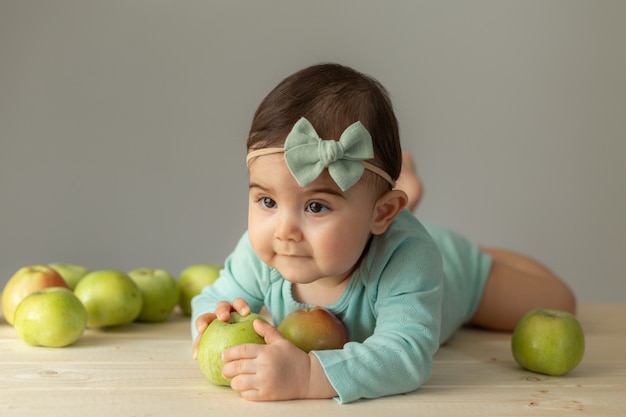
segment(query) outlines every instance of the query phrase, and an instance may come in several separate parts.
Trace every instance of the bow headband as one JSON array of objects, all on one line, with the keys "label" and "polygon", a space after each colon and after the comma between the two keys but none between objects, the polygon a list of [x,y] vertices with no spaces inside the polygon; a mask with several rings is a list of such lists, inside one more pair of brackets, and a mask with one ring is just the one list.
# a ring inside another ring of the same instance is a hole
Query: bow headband
[{"label": "bow headband", "polygon": [[374,157],[371,137],[368,131],[360,122],[356,122],[349,126],[341,135],[339,140],[324,140],[319,137],[310,122],[302,117],[294,126],[286,138],[284,148],[265,148],[252,151],[247,155],[246,162],[247,167],[253,158],[268,154],[284,152],[285,160],[290,171],[300,186],[306,186],[317,178],[327,168],[331,177],[343,192],[359,181],[365,169],[379,175],[395,188],[395,181],[383,170],[365,161]]}]

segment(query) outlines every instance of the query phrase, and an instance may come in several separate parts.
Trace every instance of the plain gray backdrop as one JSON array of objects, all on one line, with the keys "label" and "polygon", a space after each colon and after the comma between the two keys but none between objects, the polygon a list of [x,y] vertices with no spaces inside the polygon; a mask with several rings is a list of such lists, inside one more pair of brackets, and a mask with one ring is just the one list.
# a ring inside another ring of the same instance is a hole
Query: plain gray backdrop
[{"label": "plain gray backdrop", "polygon": [[0,285],[20,267],[36,263],[69,262],[96,269],[164,268],[176,276],[187,264],[223,261],[247,227],[247,174],[244,161],[245,141],[252,116],[261,99],[284,77],[308,65],[331,61],[349,65],[380,80],[391,94],[400,123],[403,147],[414,154],[426,193],[417,214],[421,219],[448,225],[481,244],[500,246],[526,253],[541,260],[567,281],[582,302],[626,300],[626,1],[407,1],[344,0],[292,1],[79,0],[35,1],[0,0]]}]

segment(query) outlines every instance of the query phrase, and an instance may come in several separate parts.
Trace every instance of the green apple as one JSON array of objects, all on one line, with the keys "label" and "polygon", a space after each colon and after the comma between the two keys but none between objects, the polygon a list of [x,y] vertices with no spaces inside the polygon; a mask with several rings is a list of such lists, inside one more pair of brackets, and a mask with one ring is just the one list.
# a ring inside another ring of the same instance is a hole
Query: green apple
[{"label": "green apple", "polygon": [[237,345],[250,343],[265,344],[264,338],[257,334],[253,327],[254,320],[258,319],[266,321],[262,316],[252,313],[246,316],[242,316],[235,312],[231,312],[229,320],[225,322],[216,319],[212,321],[202,335],[198,345],[197,354],[197,358],[200,369],[206,378],[213,384],[230,386],[230,379],[224,378],[222,374],[222,370],[224,363],[221,358],[223,351],[229,348]]},{"label": "green apple", "polygon": [[87,328],[100,328],[116,326],[126,324],[134,321],[141,311],[143,301],[140,289],[128,275],[122,272],[113,270],[91,271],[78,282],[74,292],[84,305],[87,311]]},{"label": "green apple", "polygon": [[179,295],[179,289],[175,280],[168,272],[162,269],[138,268],[128,272],[128,276],[136,283],[140,290],[143,298],[142,309],[136,320],[146,322],[161,322],[166,320],[178,303]]},{"label": "green apple", "polygon": [[86,327],[87,313],[82,303],[69,288],[59,287],[49,287],[34,292],[25,297],[16,308],[14,318],[14,327],[20,338],[30,345],[50,347],[64,347],[72,344],[80,338]]},{"label": "green apple", "polygon": [[581,362],[585,348],[585,343],[583,330],[578,320],[571,314],[564,311],[551,309],[533,309],[524,315],[517,324],[514,330],[511,343],[513,356],[520,366],[534,372],[554,376],[563,375],[575,368]]},{"label": "green apple", "polygon": [[191,301],[194,296],[200,293],[205,286],[213,284],[218,279],[220,271],[224,265],[214,264],[195,264],[187,267],[181,272],[177,281],[180,291],[179,304],[184,314],[190,316],[191,314]]},{"label": "green apple", "polygon": [[49,287],[68,287],[60,274],[50,267],[46,265],[32,265],[20,268],[7,282],[3,290],[1,299],[2,307],[2,313],[6,321],[12,325],[14,320],[14,313],[17,306],[24,297],[37,290]]},{"label": "green apple", "polygon": [[59,273],[65,281],[68,287],[72,290],[75,288],[78,281],[84,277],[90,271],[83,266],[75,264],[55,262],[47,265],[51,267]]},{"label": "green apple", "polygon": [[341,321],[333,314],[321,306],[317,306],[298,309],[292,312],[283,319],[277,328],[281,334],[299,348],[307,353],[314,350],[340,349],[349,341],[346,328]]}]

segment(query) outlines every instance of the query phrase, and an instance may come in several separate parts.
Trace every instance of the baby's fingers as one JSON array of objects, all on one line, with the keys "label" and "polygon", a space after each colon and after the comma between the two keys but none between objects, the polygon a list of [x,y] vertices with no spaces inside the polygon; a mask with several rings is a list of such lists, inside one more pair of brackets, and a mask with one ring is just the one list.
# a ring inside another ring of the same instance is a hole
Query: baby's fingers
[{"label": "baby's fingers", "polygon": [[215,314],[210,313],[206,313],[197,317],[195,324],[196,329],[199,335],[201,335],[206,329],[211,322],[216,318]]},{"label": "baby's fingers", "polygon": [[230,316],[230,312],[233,311],[233,307],[229,302],[225,301],[221,301],[216,304],[215,310],[215,314],[217,318],[221,321],[226,321],[228,320]]},{"label": "baby's fingers", "polygon": [[247,316],[250,312],[250,308],[248,304],[244,299],[240,298],[236,298],[232,303],[234,310],[243,316]]},{"label": "baby's fingers", "polygon": [[210,313],[208,313],[198,316],[195,323],[196,329],[198,333],[197,337],[196,337],[192,346],[192,353],[195,360],[197,357],[197,350],[200,338],[210,323],[214,320],[216,316]]},{"label": "baby's fingers", "polygon": [[234,346],[225,350],[222,354],[222,360],[228,365],[229,362],[248,359],[253,359],[257,358],[262,349],[266,346],[264,345],[253,343],[243,344]]}]

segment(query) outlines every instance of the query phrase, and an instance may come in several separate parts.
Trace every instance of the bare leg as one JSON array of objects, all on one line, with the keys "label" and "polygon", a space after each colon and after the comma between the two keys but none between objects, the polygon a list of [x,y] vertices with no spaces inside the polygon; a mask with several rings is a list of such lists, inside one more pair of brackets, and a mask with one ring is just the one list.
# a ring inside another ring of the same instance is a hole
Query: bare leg
[{"label": "bare leg", "polygon": [[[553,308],[575,313],[576,303],[574,295],[565,283],[550,270],[534,260],[524,255],[505,250],[493,248],[480,248],[485,252],[491,255],[493,259],[493,263],[480,304],[470,323],[479,326],[495,330],[512,330],[523,315],[528,311],[534,308]],[[403,152],[401,173],[397,181],[397,188],[406,192],[408,199],[407,209],[414,211],[421,199],[423,192],[422,184],[418,176],[411,153]]]},{"label": "bare leg", "polygon": [[397,184],[397,188],[405,191],[408,197],[408,203],[406,207],[409,211],[413,212],[421,199],[423,188],[420,180],[417,174],[411,153],[403,152],[402,157],[402,165],[400,175],[396,182]]},{"label": "bare leg", "polygon": [[493,263],[480,304],[472,320],[471,324],[495,330],[512,330],[523,315],[533,308],[550,308],[564,310],[574,314],[576,307],[576,303],[574,295],[567,285],[550,270],[527,256],[513,252],[500,249],[482,248],[483,251],[491,255],[493,259]]}]

